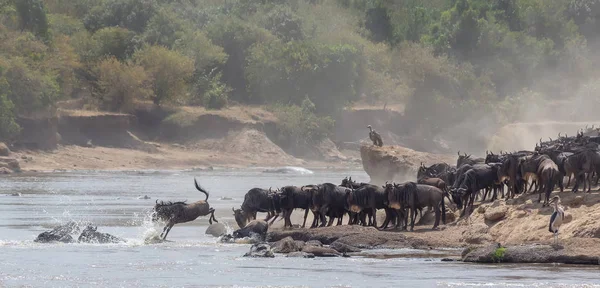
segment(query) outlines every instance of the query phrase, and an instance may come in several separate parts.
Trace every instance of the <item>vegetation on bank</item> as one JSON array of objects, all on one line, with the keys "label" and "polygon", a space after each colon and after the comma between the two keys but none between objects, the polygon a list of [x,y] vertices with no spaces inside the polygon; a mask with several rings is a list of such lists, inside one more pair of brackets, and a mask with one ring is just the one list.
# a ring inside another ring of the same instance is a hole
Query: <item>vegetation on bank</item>
[{"label": "vegetation on bank", "polygon": [[247,105],[265,105],[279,116],[280,143],[295,145],[319,140],[332,132],[334,114],[351,103],[405,103],[407,123],[420,123],[417,129],[432,135],[480,114],[493,115],[497,121],[515,121],[526,100],[549,101],[568,98],[580,87],[593,94],[597,82],[594,68],[597,61],[592,52],[600,34],[600,0],[310,0],[197,0],[175,1],[143,0],[0,0],[0,140],[11,141],[20,132],[15,117],[52,112],[58,100],[83,99],[89,109],[130,112],[138,101],[151,101],[157,105],[201,105],[209,109],[220,109],[232,103]]}]

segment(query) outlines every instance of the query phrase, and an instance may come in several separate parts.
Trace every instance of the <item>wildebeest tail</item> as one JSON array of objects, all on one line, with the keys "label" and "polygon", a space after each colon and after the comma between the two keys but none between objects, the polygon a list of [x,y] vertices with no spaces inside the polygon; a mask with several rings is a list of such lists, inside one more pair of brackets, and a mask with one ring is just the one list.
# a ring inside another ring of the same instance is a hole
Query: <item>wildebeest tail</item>
[{"label": "wildebeest tail", "polygon": [[194,178],[194,182],[196,189],[205,194],[206,196],[205,200],[206,202],[209,197],[209,193],[201,187],[199,185],[197,182],[196,178]]}]

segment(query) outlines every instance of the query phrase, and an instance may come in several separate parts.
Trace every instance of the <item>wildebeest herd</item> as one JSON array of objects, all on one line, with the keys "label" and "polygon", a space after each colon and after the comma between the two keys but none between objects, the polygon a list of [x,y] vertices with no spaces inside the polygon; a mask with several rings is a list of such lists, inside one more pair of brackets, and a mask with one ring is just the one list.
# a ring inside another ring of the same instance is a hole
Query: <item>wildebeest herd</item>
[{"label": "wildebeest herd", "polygon": [[[286,186],[276,190],[256,188],[251,189],[245,196],[243,203],[239,209],[233,208],[234,216],[239,226],[244,227],[248,221],[255,219],[257,212],[267,213],[266,221],[273,223],[279,216],[285,221],[284,227],[289,228],[293,227],[290,216],[295,209],[304,209],[304,220],[301,227],[305,227],[309,210],[313,216],[311,227],[331,226],[336,219],[337,225],[341,225],[343,216],[348,215],[348,225],[357,225],[374,226],[380,229],[385,229],[390,227],[406,229],[410,219],[410,230],[413,229],[416,216],[425,208],[431,208],[435,214],[434,230],[439,225],[440,219],[445,223],[446,207],[445,199],[455,204],[458,209],[462,209],[461,217],[468,216],[472,211],[475,200],[486,201],[495,201],[499,197],[509,199],[528,191],[539,194],[538,200],[543,206],[547,206],[555,186],[559,187],[561,192],[574,181],[572,191],[576,193],[583,182],[584,190],[590,191],[593,177],[597,185],[600,173],[600,153],[598,149],[600,142],[600,129],[586,128],[577,132],[576,136],[559,135],[557,139],[546,141],[539,140],[533,151],[500,152],[496,153],[486,151],[486,158],[477,158],[459,151],[456,166],[441,162],[430,166],[421,165],[417,172],[417,181],[410,181],[402,183],[388,183],[382,186],[356,182],[349,178],[343,179],[340,184],[325,183],[300,186]],[[385,221],[378,226],[377,219],[377,211],[382,209],[385,215]],[[565,177],[569,177],[566,186],[562,185]]]}]

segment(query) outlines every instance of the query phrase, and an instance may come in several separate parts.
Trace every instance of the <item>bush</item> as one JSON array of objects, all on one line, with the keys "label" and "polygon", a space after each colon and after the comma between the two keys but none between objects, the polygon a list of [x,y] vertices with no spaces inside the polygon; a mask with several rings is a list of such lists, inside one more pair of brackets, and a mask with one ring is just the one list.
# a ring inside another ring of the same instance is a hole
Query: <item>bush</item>
[{"label": "bush", "polygon": [[104,60],[99,63],[96,68],[96,76],[98,80],[97,84],[98,90],[96,94],[101,103],[103,108],[111,111],[128,112],[132,109],[135,100],[141,100],[150,98],[152,91],[150,88],[150,81],[143,68],[132,64],[129,65],[119,62],[116,58],[112,57]]},{"label": "bush", "polygon": [[328,136],[332,132],[334,124],[334,120],[328,116],[322,117],[315,115],[315,105],[307,98],[302,102],[302,106],[293,105],[289,106],[283,105],[274,105],[268,108],[270,110],[275,113],[279,121],[275,124],[279,133],[279,138],[277,139],[278,145],[288,148],[299,147],[314,144]]},{"label": "bush", "polygon": [[134,39],[135,33],[126,29],[117,27],[109,27],[98,30],[92,37],[94,42],[98,46],[94,47],[96,57],[113,56],[122,61],[131,56],[134,51]]},{"label": "bush", "polygon": [[137,64],[142,66],[151,78],[153,94],[151,98],[156,105],[159,105],[165,101],[177,102],[182,103],[187,98],[188,88],[188,82],[194,70],[194,61],[176,51],[170,50],[164,47],[156,46],[148,46],[135,53],[133,58]]},{"label": "bush", "polygon": [[6,95],[0,93],[0,142],[8,142],[14,138],[20,131],[20,126],[16,123],[14,115],[14,105]]},{"label": "bush", "polygon": [[279,41],[272,41],[268,43],[258,43],[251,48],[247,68],[247,78],[249,82],[249,89],[253,98],[269,103],[279,102],[299,105],[307,97],[316,104],[317,111],[321,113],[327,113],[340,110],[350,101],[358,98],[358,84],[361,79],[359,74],[361,70],[362,60],[356,48],[350,45],[326,45],[308,42],[302,42],[292,41],[284,44]]},{"label": "bush", "polygon": [[95,2],[100,4],[90,9],[84,18],[84,23],[87,29],[91,31],[96,31],[105,27],[122,27],[135,32],[139,33],[143,32],[148,22],[156,12],[157,6],[156,0],[106,0]]},{"label": "bush", "polygon": [[204,93],[203,98],[203,106],[208,109],[220,109],[226,106],[228,102],[228,94],[232,91],[229,87],[219,81],[220,75],[218,76],[210,82],[210,88]]}]

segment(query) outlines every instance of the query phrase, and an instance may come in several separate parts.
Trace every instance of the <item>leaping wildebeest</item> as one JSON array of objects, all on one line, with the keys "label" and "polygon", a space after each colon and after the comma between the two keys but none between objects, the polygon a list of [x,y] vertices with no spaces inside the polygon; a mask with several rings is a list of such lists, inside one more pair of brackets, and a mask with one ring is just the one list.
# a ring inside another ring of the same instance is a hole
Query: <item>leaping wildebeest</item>
[{"label": "leaping wildebeest", "polygon": [[205,194],[207,198],[189,204],[182,202],[164,202],[156,200],[156,202],[152,216],[152,221],[155,222],[160,220],[166,222],[166,224],[160,236],[164,240],[171,229],[174,225],[193,221],[201,216],[205,216],[210,214],[209,222],[211,225],[213,220],[218,223],[214,215],[215,209],[211,207],[207,201],[209,197],[209,192],[199,186],[195,178],[194,182],[196,189]]}]

